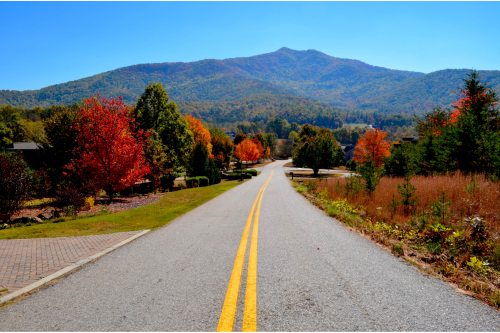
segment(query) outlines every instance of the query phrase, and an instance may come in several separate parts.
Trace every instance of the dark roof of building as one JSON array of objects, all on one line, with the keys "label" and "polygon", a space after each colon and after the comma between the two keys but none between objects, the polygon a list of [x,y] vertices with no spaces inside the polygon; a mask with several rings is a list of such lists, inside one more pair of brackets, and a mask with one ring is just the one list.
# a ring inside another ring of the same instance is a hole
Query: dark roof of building
[{"label": "dark roof of building", "polygon": [[348,152],[354,149],[356,146],[352,144],[348,145],[343,146],[345,145],[343,145],[341,146],[344,151],[344,152]]},{"label": "dark roof of building", "polygon": [[410,136],[408,137],[403,137],[402,140],[403,143],[408,142],[413,142],[418,141],[419,137],[417,136]]},{"label": "dark roof of building", "polygon": [[40,148],[42,148],[42,146],[34,142],[14,142],[10,148],[6,148],[6,150],[36,150]]}]

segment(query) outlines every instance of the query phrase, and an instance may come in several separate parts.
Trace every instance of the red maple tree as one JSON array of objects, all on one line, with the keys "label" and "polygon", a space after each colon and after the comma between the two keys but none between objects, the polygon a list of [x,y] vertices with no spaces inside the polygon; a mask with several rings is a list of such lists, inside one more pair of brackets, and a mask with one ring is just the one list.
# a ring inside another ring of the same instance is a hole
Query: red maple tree
[{"label": "red maple tree", "polygon": [[383,157],[387,157],[390,156],[390,142],[386,138],[388,134],[385,132],[378,129],[367,131],[362,138],[358,140],[354,153],[353,160],[362,164],[367,161],[373,160],[376,166],[380,166],[384,164],[383,161]]},{"label": "red maple tree", "polygon": [[71,171],[94,180],[98,186],[106,191],[111,202],[114,193],[134,184],[150,171],[149,165],[145,162],[144,149],[148,134],[136,129],[134,119],[130,117],[130,108],[122,102],[122,98],[114,99],[105,99],[98,96],[85,99],[80,107],[73,127],[77,134],[76,141],[78,146],[73,152],[72,163],[65,167]]}]

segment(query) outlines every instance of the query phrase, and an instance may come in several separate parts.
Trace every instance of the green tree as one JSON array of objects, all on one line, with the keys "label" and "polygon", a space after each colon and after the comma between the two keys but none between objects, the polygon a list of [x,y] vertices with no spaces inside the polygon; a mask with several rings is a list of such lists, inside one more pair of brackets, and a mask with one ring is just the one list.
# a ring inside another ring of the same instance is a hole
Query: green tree
[{"label": "green tree", "polygon": [[309,138],[316,137],[318,134],[319,130],[320,129],[316,127],[309,124],[304,124],[306,125],[303,125],[300,132],[299,133],[299,137],[302,139],[300,140],[304,142]]},{"label": "green tree", "polygon": [[344,153],[340,146],[338,146],[334,136],[333,136],[330,131],[322,133],[321,135],[308,138],[306,142],[302,143],[295,148],[293,155],[293,162],[296,167],[307,167],[313,169],[315,177],[317,176],[320,168],[330,168],[342,165],[344,157]]},{"label": "green tree", "polygon": [[368,160],[361,164],[358,170],[363,181],[363,187],[366,193],[370,195],[374,193],[376,189],[376,186],[380,183],[380,179],[383,174],[383,167],[376,167],[374,160]]},{"label": "green tree", "polygon": [[[161,171],[158,167],[155,171],[157,175],[149,175],[150,178],[162,177],[162,186],[173,187],[173,180],[183,172],[194,144],[193,135],[189,130],[189,126],[187,121],[180,113],[175,102],[169,102],[169,98],[167,93],[161,83],[151,82],[145,89],[139,98],[133,112],[139,128],[145,131],[151,131],[153,137],[160,141],[155,143],[157,146],[155,150],[157,156],[162,156]],[[146,156],[146,159],[150,161],[154,160],[155,156]],[[153,150],[147,150],[145,154],[151,154]]]},{"label": "green tree", "polygon": [[[397,184],[397,190],[402,198],[402,200],[396,202],[404,207],[404,212],[407,216],[410,212],[410,210],[418,201],[418,200],[415,194],[417,189],[411,183],[411,174],[407,173],[404,180],[403,184]],[[394,196],[393,198],[393,204],[394,202]]]},{"label": "green tree", "polygon": [[291,131],[291,127],[287,120],[276,117],[270,117],[266,125],[266,132],[271,133],[275,133],[277,134],[279,138],[287,138],[290,131]]},{"label": "green tree", "polygon": [[471,71],[464,80],[464,87],[460,89],[461,97],[455,102],[453,111],[437,107],[425,115],[423,119],[416,119],[418,132],[421,138],[418,145],[421,150],[421,168],[423,174],[438,173],[443,173],[459,169],[468,173],[487,172],[485,173],[500,175],[500,112],[497,108],[498,98],[497,93],[482,83],[476,71]]},{"label": "green tree", "polygon": [[58,184],[64,179],[63,176],[64,166],[70,164],[71,160],[73,157],[73,151],[77,148],[76,139],[76,133],[73,129],[73,124],[77,117],[76,107],[72,106],[73,107],[65,107],[44,122],[44,127],[47,139],[47,143],[42,145],[43,153],[40,155],[43,156],[43,164],[48,173],[50,178],[54,184]]},{"label": "green tree", "polygon": [[297,133],[301,131],[301,127],[298,123],[294,122],[293,121],[290,125],[290,131],[292,131],[297,132]]},{"label": "green tree", "polygon": [[240,133],[236,134],[234,141],[234,146],[236,146],[243,141],[248,138],[248,136],[244,134]]},{"label": "green tree", "polygon": [[212,128],[208,131],[210,132],[212,148],[212,154],[219,170],[227,169],[230,165],[230,160],[232,155],[234,151],[234,147],[233,143],[230,139],[221,129]]},{"label": "green tree", "polygon": [[430,201],[430,210],[432,215],[440,224],[445,225],[448,221],[451,214],[449,213],[449,209],[451,205],[451,200],[446,200],[446,195],[444,189],[441,194],[438,198],[437,202]]},{"label": "green tree", "polygon": [[[471,71],[464,80],[465,86],[461,91],[463,97],[454,104],[455,110],[452,115],[452,122],[447,126],[456,128],[456,135],[455,137],[458,141],[454,147],[452,155],[457,162],[461,171],[477,173],[480,172],[495,173],[500,174],[500,112],[496,107],[499,100],[496,92],[482,83],[476,71]],[[456,120],[456,127],[453,123],[454,117]]]},{"label": "green tree", "polygon": [[11,142],[21,142],[30,141],[31,137],[29,130],[25,123],[22,120],[21,115],[21,111],[10,105],[3,105],[0,109],[0,122],[4,123],[7,128],[9,128],[12,134]]},{"label": "green tree", "polygon": [[384,158],[384,162],[385,174],[392,176],[404,176],[408,174],[415,174],[419,172],[419,161],[420,157],[419,152],[417,145],[413,144],[403,144],[399,147],[392,148],[391,156]]},{"label": "green tree", "polygon": [[10,146],[13,142],[13,131],[7,126],[2,122],[0,122],[0,150],[2,150],[7,147]]},{"label": "green tree", "polygon": [[207,148],[203,143],[198,143],[194,148],[189,158],[187,169],[187,177],[206,176],[209,180],[209,184],[212,185],[220,182],[221,177],[220,175],[220,171],[213,159],[209,158],[209,153]]},{"label": "green tree", "polygon": [[264,134],[264,137],[268,143],[270,150],[270,154],[271,156],[275,156],[277,152],[277,138],[278,138],[276,133],[268,133]]},{"label": "green tree", "polygon": [[165,152],[164,147],[156,131],[152,131],[151,135],[149,137],[149,143],[145,146],[144,151],[146,161],[149,165],[151,169],[150,173],[145,177],[152,182],[152,186],[155,191],[159,187],[161,183],[161,179],[166,172],[173,171],[168,168],[169,159]]},{"label": "green tree", "polygon": [[291,131],[289,134],[288,139],[292,141],[294,143],[298,143],[300,141],[300,137],[298,133],[294,131]]}]

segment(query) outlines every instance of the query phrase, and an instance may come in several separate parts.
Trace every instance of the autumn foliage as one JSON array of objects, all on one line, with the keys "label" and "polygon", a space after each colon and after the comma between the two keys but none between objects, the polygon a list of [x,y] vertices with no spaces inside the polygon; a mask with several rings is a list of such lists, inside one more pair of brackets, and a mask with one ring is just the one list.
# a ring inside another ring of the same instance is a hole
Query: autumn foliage
[{"label": "autumn foliage", "polygon": [[264,156],[265,150],[264,152],[264,148],[261,142],[258,138],[254,137],[251,141],[253,143],[254,143],[259,153],[259,158],[263,156]]},{"label": "autumn foliage", "polygon": [[391,143],[386,139],[387,133],[378,129],[367,131],[362,138],[358,140],[357,145],[355,149],[353,159],[361,164],[367,161],[374,160],[375,166],[379,166],[384,165],[383,158],[390,156],[390,151]]},{"label": "autumn foliage", "polygon": [[212,151],[211,137],[209,131],[201,122],[201,121],[189,115],[185,117],[188,121],[189,125],[189,129],[193,134],[195,145],[201,143],[207,147],[209,153],[209,157],[213,158]]},{"label": "autumn foliage", "polygon": [[76,132],[77,147],[73,152],[74,157],[66,169],[94,180],[100,188],[106,190],[111,200],[113,193],[121,190],[134,184],[150,171],[150,167],[146,164],[143,150],[148,135],[141,130],[135,131],[135,120],[130,118],[130,108],[123,103],[121,98],[108,100],[103,98],[98,96],[85,99],[79,109],[73,127]]},{"label": "autumn foliage", "polygon": [[259,151],[259,149],[255,143],[247,138],[248,139],[245,139],[236,146],[235,152],[235,156],[237,157],[242,161],[254,161],[259,159],[262,155],[261,151]]}]

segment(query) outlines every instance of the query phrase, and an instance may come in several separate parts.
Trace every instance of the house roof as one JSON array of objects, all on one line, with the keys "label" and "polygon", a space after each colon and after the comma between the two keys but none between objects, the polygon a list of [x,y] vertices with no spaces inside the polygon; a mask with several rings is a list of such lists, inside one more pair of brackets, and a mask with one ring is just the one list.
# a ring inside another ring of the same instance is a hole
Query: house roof
[{"label": "house roof", "polygon": [[6,148],[6,150],[36,150],[40,148],[42,148],[42,146],[34,142],[14,142],[11,148]]},{"label": "house roof", "polygon": [[407,137],[402,137],[402,141],[403,143],[408,142],[414,142],[419,140],[419,137],[417,136],[409,136]]}]

